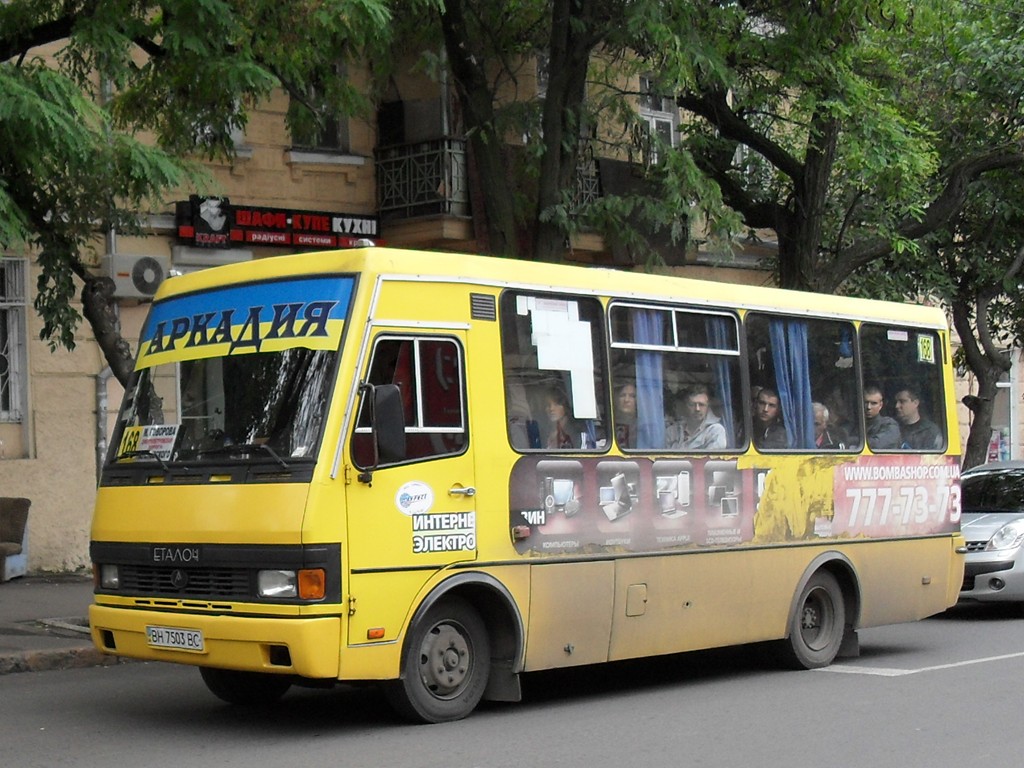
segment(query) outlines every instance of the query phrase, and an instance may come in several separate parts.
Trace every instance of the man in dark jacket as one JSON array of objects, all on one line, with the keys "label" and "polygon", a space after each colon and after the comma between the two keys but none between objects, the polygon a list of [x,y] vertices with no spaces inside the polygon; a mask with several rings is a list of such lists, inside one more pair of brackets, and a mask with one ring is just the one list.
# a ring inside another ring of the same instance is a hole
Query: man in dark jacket
[{"label": "man in dark jacket", "polygon": [[896,421],[892,418],[881,414],[884,403],[882,391],[878,386],[868,385],[864,391],[864,397],[867,439],[868,445],[872,450],[891,450],[898,449],[901,443],[900,428]]},{"label": "man in dark jacket", "polygon": [[901,448],[912,450],[940,450],[943,446],[943,436],[937,425],[929,419],[920,415],[920,395],[913,387],[905,387],[898,392],[895,399],[895,410],[896,418],[900,422]]},{"label": "man in dark jacket", "polygon": [[789,444],[787,433],[782,420],[782,411],[779,396],[774,390],[767,388],[762,388],[758,393],[754,403],[754,444],[759,449],[778,450],[788,448]]}]

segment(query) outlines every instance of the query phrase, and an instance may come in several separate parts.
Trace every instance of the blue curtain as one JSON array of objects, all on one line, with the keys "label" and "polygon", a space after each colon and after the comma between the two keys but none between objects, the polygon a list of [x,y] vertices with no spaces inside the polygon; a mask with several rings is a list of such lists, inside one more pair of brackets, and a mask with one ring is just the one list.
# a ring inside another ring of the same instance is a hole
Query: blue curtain
[{"label": "blue curtain", "polygon": [[807,323],[800,321],[788,321],[772,319],[768,323],[777,387],[790,446],[799,449],[809,449],[814,447],[814,427],[809,365]]},{"label": "blue curtain", "polygon": [[[665,447],[665,421],[662,354],[651,351],[637,351],[635,365],[637,397],[637,448],[648,448],[661,449]],[[653,310],[632,309],[631,314],[633,341],[642,344],[664,344],[663,329],[660,319],[663,314]]]},{"label": "blue curtain", "polygon": [[[719,416],[725,428],[728,448],[732,446],[733,437],[736,433],[734,427],[735,421],[732,396],[733,388],[732,378],[731,359],[724,357],[716,357],[714,361],[714,368],[716,375],[716,397],[721,403],[721,412]],[[716,349],[735,349],[734,336],[731,332],[732,324],[724,318],[718,317],[707,317],[706,322],[706,329],[710,347]]]}]

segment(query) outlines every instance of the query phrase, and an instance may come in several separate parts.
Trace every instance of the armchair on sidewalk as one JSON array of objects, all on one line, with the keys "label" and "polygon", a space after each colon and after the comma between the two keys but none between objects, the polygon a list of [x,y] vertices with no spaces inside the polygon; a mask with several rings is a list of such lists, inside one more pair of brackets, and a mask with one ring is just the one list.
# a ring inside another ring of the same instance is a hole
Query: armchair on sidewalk
[{"label": "armchair on sidewalk", "polygon": [[28,498],[12,497],[0,497],[0,583],[27,574],[28,536],[27,518],[31,502]]}]

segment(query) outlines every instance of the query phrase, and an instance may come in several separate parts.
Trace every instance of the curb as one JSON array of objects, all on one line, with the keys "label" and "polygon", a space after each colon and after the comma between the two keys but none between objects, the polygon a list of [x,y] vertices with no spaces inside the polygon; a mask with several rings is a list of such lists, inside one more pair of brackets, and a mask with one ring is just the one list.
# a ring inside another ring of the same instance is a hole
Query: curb
[{"label": "curb", "polygon": [[0,675],[24,672],[35,672],[117,665],[133,660],[102,652],[92,645],[88,619],[83,617],[54,618],[38,619],[34,622],[48,631],[55,630],[58,636],[66,638],[68,647],[44,650],[27,650],[0,652]]},{"label": "curb", "polygon": [[24,672],[34,672],[116,665],[129,661],[117,656],[108,655],[92,647],[81,647],[72,649],[52,651],[23,651],[0,656],[0,675]]}]

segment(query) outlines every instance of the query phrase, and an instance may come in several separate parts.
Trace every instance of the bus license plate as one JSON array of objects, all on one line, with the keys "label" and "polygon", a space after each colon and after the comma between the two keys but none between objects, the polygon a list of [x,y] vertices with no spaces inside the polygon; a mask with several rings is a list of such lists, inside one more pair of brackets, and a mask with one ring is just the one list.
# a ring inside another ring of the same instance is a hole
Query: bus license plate
[{"label": "bus license plate", "polygon": [[204,652],[204,638],[200,630],[154,626],[146,626],[146,632],[149,645],[158,647],[200,652]]}]

